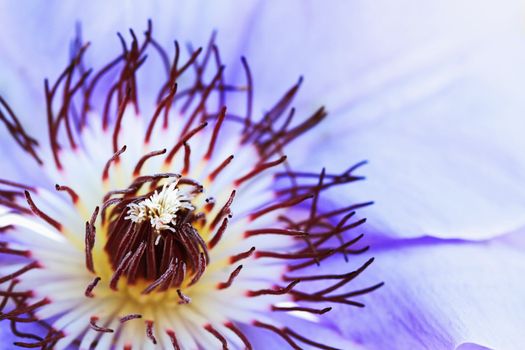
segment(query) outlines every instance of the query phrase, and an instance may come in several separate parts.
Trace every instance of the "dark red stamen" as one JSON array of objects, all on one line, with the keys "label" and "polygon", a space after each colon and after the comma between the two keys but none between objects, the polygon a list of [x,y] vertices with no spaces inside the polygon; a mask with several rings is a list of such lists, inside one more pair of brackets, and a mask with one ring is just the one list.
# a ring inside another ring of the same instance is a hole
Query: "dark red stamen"
[{"label": "dark red stamen", "polygon": [[308,234],[304,231],[288,229],[272,228],[265,228],[263,229],[258,229],[245,231],[244,236],[245,237],[249,237],[259,235],[275,235],[296,236],[302,237]]},{"label": "dark red stamen", "polygon": [[281,329],[270,324],[265,323],[258,321],[254,321],[253,324],[256,328],[257,327],[269,330],[280,336],[282,338],[294,349],[297,350],[303,350],[302,348],[295,343],[285,331]]},{"label": "dark red stamen", "polygon": [[302,342],[319,349],[328,350],[340,350],[337,348],[331,347],[321,343],[315,342],[301,335],[287,327],[285,329],[284,327],[284,332],[288,335]]},{"label": "dark red stamen", "polygon": [[226,114],[226,107],[223,107],[220,112],[213,131],[210,141],[208,149],[203,159],[210,160],[214,150],[218,135],[220,129],[224,120],[224,118]]},{"label": "dark red stamen", "polygon": [[238,328],[233,324],[233,323],[229,322],[225,324],[225,326],[234,332],[241,340],[244,343],[246,350],[252,350],[253,348],[246,335]]},{"label": "dark red stamen", "polygon": [[224,218],[220,226],[215,234],[212,238],[208,243],[208,247],[209,249],[213,249],[221,239],[227,227],[228,223],[228,219],[226,218]]},{"label": "dark red stamen", "polygon": [[92,316],[90,319],[90,328],[96,331],[104,333],[113,333],[114,331],[113,329],[105,327],[98,326],[96,323],[99,319],[97,316]]},{"label": "dark red stamen", "polygon": [[215,170],[211,172],[209,176],[208,176],[210,181],[213,181],[217,176],[226,166],[230,164],[234,157],[234,155],[231,155],[225,159]]},{"label": "dark red stamen", "polygon": [[0,177],[0,184],[2,184],[14,187],[19,188],[30,191],[31,192],[36,192],[36,190],[34,187],[27,185],[15,182],[9,180],[1,179]]},{"label": "dark red stamen", "polygon": [[8,248],[8,247],[7,243],[0,242],[0,253],[8,254],[12,255],[16,255],[25,257],[29,257],[31,256],[31,252],[28,250],[21,250]]},{"label": "dark red stamen", "polygon": [[299,279],[303,281],[312,281],[321,280],[340,279],[347,280],[349,281],[356,277],[364,271],[374,260],[374,258],[370,258],[367,262],[364,263],[361,267],[354,271],[348,273],[342,274],[336,274],[314,275],[292,276],[286,276],[288,275],[283,276],[283,280],[288,281]]},{"label": "dark red stamen", "polygon": [[306,196],[301,196],[289,199],[290,200],[285,200],[276,204],[272,205],[260,210],[250,214],[250,218],[252,221],[268,213],[279,209],[283,209],[287,208],[292,207],[304,201],[313,197],[312,195],[304,195]]},{"label": "dark red stamen", "polygon": [[234,189],[231,193],[227,201],[221,209],[217,214],[213,220],[210,226],[211,229],[214,229],[218,223],[222,220],[223,220],[224,216],[227,216],[231,214],[230,208],[236,194],[236,190]]},{"label": "dark red stamen", "polygon": [[156,280],[152,283],[143,291],[142,290],[142,294],[148,294],[155,290],[156,288],[165,283],[166,283],[166,281],[170,279],[175,272],[175,264],[173,260],[172,260],[169,266],[163,274]]},{"label": "dark red stamen", "polygon": [[239,274],[243,267],[243,265],[239,265],[230,275],[227,281],[226,282],[222,282],[217,285],[217,289],[225,289],[231,286],[234,280]]},{"label": "dark red stamen", "polygon": [[60,332],[46,336],[46,338],[42,340],[38,341],[34,343],[20,342],[14,342],[13,345],[24,348],[38,348],[47,349],[49,345],[50,346],[54,346],[54,344],[65,336],[63,333]]},{"label": "dark red stamen", "polygon": [[220,341],[222,345],[222,349],[224,350],[228,350],[228,344],[226,338],[215,329],[212,325],[209,324],[204,327],[205,329],[206,330]]},{"label": "dark red stamen", "polygon": [[134,176],[138,176],[139,175],[142,168],[142,167],[147,160],[153,157],[165,154],[167,150],[165,149],[158,151],[154,151],[147,154],[142,157],[137,163],[137,164],[134,169],[133,174]]},{"label": "dark red stamen", "polygon": [[120,322],[123,323],[127,322],[134,319],[139,319],[143,317],[141,314],[131,314],[124,316],[120,318]]},{"label": "dark red stamen", "polygon": [[184,150],[184,166],[181,173],[184,175],[187,175],[189,171],[190,167],[190,162],[191,150],[190,146],[186,143],[183,144]]},{"label": "dark red stamen", "polygon": [[17,305],[17,307],[13,310],[7,313],[0,314],[0,321],[6,319],[11,319],[14,317],[31,312],[37,309],[42,306],[49,304],[51,302],[49,299],[45,298],[33,304],[29,305],[22,305],[24,306]]},{"label": "dark red stamen", "polygon": [[71,188],[67,186],[63,186],[56,184],[55,187],[57,191],[65,191],[71,198],[71,199],[75,205],[78,202],[79,198],[78,194]]},{"label": "dark red stamen", "polygon": [[170,108],[173,103],[174,98],[177,92],[178,85],[175,83],[173,83],[167,96],[159,102],[157,107],[149,124],[147,129],[146,134],[144,141],[147,144],[150,140],[153,133],[153,130],[158,118],[163,110],[165,111],[164,116],[164,128],[167,128],[167,122],[168,118],[167,118]]},{"label": "dark red stamen", "polygon": [[287,158],[286,156],[282,156],[280,159],[270,162],[258,164],[252,171],[245,175],[240,178],[236,179],[234,182],[234,186],[238,187],[239,186],[246,181],[256,176],[265,170],[266,170],[273,167],[283,163]]},{"label": "dark red stamen", "polygon": [[204,129],[207,125],[207,123],[203,123],[198,126],[189,132],[183,137],[181,139],[171,150],[167,156],[165,162],[166,163],[170,163],[176,154],[178,150],[194,136],[200,131]]},{"label": "dark red stamen", "polygon": [[6,110],[8,115],[10,116],[11,120],[0,110],[0,121],[2,121],[13,138],[23,150],[29,154],[32,158],[36,160],[38,164],[43,164],[42,160],[41,160],[36,151],[36,147],[38,146],[38,142],[35,139],[28,135],[14,112],[7,102],[0,96],[0,105]]},{"label": "dark red stamen", "polygon": [[17,277],[22,275],[28,271],[37,268],[41,268],[41,266],[38,262],[34,261],[14,272],[10,274],[0,277],[0,284],[5,282],[16,278]]},{"label": "dark red stamen", "polygon": [[299,280],[295,280],[290,283],[285,287],[276,287],[273,289],[264,289],[252,291],[247,291],[247,296],[251,297],[255,297],[263,295],[283,295],[288,293],[301,281]]},{"label": "dark red stamen", "polygon": [[85,294],[86,297],[92,298],[96,295],[93,294],[94,287],[95,288],[100,281],[101,279],[100,277],[96,277],[87,287],[84,294]]},{"label": "dark red stamen", "polygon": [[191,302],[191,299],[187,296],[179,289],[177,289],[177,293],[180,299],[179,304],[187,304]]},{"label": "dark red stamen", "polygon": [[166,333],[170,339],[171,342],[174,349],[175,350],[181,350],[180,346],[179,346],[175,332],[172,330],[168,329],[167,331],[166,329]]},{"label": "dark red stamen", "polygon": [[129,267],[128,262],[130,260],[131,256],[131,252],[128,252],[120,262],[111,279],[110,284],[110,288],[116,291],[117,290],[117,285],[120,278],[126,269]]},{"label": "dark red stamen", "polygon": [[254,253],[256,249],[255,247],[251,247],[248,251],[232,256],[231,256],[229,260],[231,265],[232,264],[235,263],[241,260],[245,259],[249,257]]},{"label": "dark red stamen", "polygon": [[102,177],[103,180],[107,180],[109,177],[109,172],[110,166],[114,163],[118,163],[119,159],[119,156],[126,151],[127,147],[125,144],[120,150],[116,151],[115,152],[111,158],[107,161],[105,166],[104,167]]},{"label": "dark red stamen", "polygon": [[322,309],[316,309],[304,307],[284,307],[272,306],[272,311],[285,311],[283,312],[299,311],[322,315],[332,310],[332,309],[333,308],[329,307]]},{"label": "dark red stamen", "polygon": [[253,98],[253,80],[251,72],[249,66],[245,57],[241,57],[241,62],[245,73],[247,85],[247,97],[246,106],[245,119],[244,123],[245,123],[244,133],[246,133],[250,127],[252,122]]},{"label": "dark red stamen", "polygon": [[147,320],[146,322],[145,320],[146,328],[146,333],[148,338],[156,345],[157,343],[157,341],[153,333],[153,328],[154,322],[151,320]]},{"label": "dark red stamen", "polygon": [[128,90],[125,97],[121,102],[118,109],[117,118],[114,128],[112,137],[113,151],[114,153],[119,152],[118,139],[125,111],[130,98],[131,90]]},{"label": "dark red stamen", "polygon": [[57,221],[46,214],[37,207],[31,197],[31,196],[28,190],[24,191],[26,199],[30,208],[32,212],[57,229],[57,231],[61,231],[62,227],[62,225]]}]

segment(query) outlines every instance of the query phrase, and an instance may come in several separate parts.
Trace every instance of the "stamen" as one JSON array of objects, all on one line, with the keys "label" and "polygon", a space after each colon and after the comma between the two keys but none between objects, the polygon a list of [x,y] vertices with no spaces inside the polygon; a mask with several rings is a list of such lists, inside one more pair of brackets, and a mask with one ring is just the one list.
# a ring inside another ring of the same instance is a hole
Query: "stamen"
[{"label": "stamen", "polygon": [[172,260],[167,270],[156,280],[147,287],[142,293],[144,295],[151,293],[154,290],[169,279],[170,279],[175,271],[175,266],[173,260]]},{"label": "stamen", "polygon": [[126,151],[127,147],[125,144],[120,150],[115,151],[114,155],[108,160],[103,170],[103,173],[102,178],[104,181],[108,179],[110,166],[114,163],[118,163],[119,160],[119,156]]},{"label": "stamen", "polygon": [[71,198],[73,203],[75,204],[78,202],[79,198],[78,194],[72,189],[71,188],[67,186],[63,186],[56,184],[55,187],[57,191],[65,191]]},{"label": "stamen", "polygon": [[47,298],[45,298],[31,305],[28,305],[18,306],[13,310],[7,313],[1,314],[0,317],[0,321],[6,319],[11,319],[14,317],[27,313],[31,312],[35,310],[44,305],[48,305],[51,301]]},{"label": "stamen", "polygon": [[284,327],[284,332],[288,335],[289,335],[297,339],[302,342],[315,347],[319,349],[328,350],[339,350],[336,348],[332,347],[316,342],[313,341],[304,337],[290,329],[290,328],[286,327],[285,329]]},{"label": "stamen", "polygon": [[0,277],[0,284],[13,279],[22,275],[28,271],[37,268],[41,268],[41,265],[36,261],[34,261],[25,266],[13,273]]},{"label": "stamen", "polygon": [[90,319],[90,328],[96,331],[104,333],[113,333],[114,331],[113,329],[105,327],[98,326],[96,323],[99,319],[97,316],[92,316]]},{"label": "stamen", "polygon": [[115,291],[117,291],[117,285],[120,278],[124,272],[124,270],[128,268],[129,267],[128,262],[131,257],[131,252],[128,252],[121,261],[120,264],[115,271],[111,279],[110,284],[110,288]]},{"label": "stamen", "polygon": [[274,289],[264,289],[252,291],[249,291],[245,294],[250,297],[255,297],[263,295],[283,295],[289,293],[300,281],[301,280],[297,280],[293,281],[285,287],[277,287]]},{"label": "stamen", "polygon": [[139,319],[143,317],[141,314],[130,314],[125,316],[124,316],[120,318],[120,323],[124,323],[134,319]]},{"label": "stamen", "polygon": [[59,332],[58,333],[49,335],[44,339],[40,341],[34,343],[18,342],[14,342],[13,345],[24,348],[45,348],[50,345],[53,346],[57,341],[61,339],[65,336],[63,333]]},{"label": "stamen", "polygon": [[211,229],[214,229],[217,224],[218,224],[220,220],[222,220],[224,216],[226,216],[230,214],[230,207],[234,199],[236,194],[236,190],[235,189],[231,192],[230,196],[227,201],[221,209],[217,214],[213,220],[210,226]]},{"label": "stamen", "polygon": [[165,164],[169,164],[180,148],[199,132],[205,128],[208,124],[207,122],[201,124],[192,130],[187,133],[171,150],[166,158],[165,163]]},{"label": "stamen", "polygon": [[244,182],[254,177],[259,174],[265,170],[283,163],[287,158],[286,156],[282,156],[281,158],[275,161],[260,164],[255,167],[251,172],[240,178],[235,180],[234,182],[234,186],[238,187],[239,186]]},{"label": "stamen", "polygon": [[169,337],[172,344],[174,348],[174,350],[181,350],[181,349],[178,343],[175,332],[172,330],[168,329],[166,332],[166,333]]},{"label": "stamen", "polygon": [[153,334],[153,327],[154,323],[152,320],[148,320],[144,323],[146,323],[146,333],[148,338],[156,345],[157,343],[157,341],[154,335]]},{"label": "stamen", "polygon": [[93,298],[95,295],[93,293],[94,288],[96,287],[99,282],[100,282],[101,278],[97,276],[87,287],[84,294],[85,294],[86,297]]},{"label": "stamen", "polygon": [[290,337],[287,333],[280,329],[272,325],[258,321],[253,321],[253,325],[257,327],[266,329],[271,331],[275,333],[285,340],[293,349],[298,350],[304,350],[296,344]]},{"label": "stamen", "polygon": [[228,282],[222,282],[218,284],[217,289],[225,289],[231,286],[234,280],[239,274],[243,267],[243,265],[239,265],[230,275],[227,281]]},{"label": "stamen", "polygon": [[225,325],[225,326],[234,332],[241,340],[244,344],[246,348],[246,350],[252,350],[253,348],[251,344],[245,334],[234,325],[233,323],[229,322]]},{"label": "stamen", "polygon": [[226,218],[224,218],[221,225],[214,236],[213,237],[209,242],[208,245],[209,249],[213,249],[221,239],[223,234],[225,231],[227,227],[228,223],[228,219]]},{"label": "stamen", "polygon": [[140,159],[134,169],[133,174],[134,176],[138,176],[140,173],[142,167],[147,160],[151,158],[156,156],[165,154],[167,150],[165,149],[158,151],[154,151],[147,154]]},{"label": "stamen", "polygon": [[246,134],[252,122],[253,98],[253,81],[251,72],[248,64],[245,57],[241,57],[241,62],[246,76],[247,86],[247,99],[246,106],[245,123],[244,134]]},{"label": "stamen", "polygon": [[29,191],[25,190],[24,192],[25,196],[30,208],[33,213],[41,218],[51,225],[56,228],[56,230],[60,232],[62,229],[62,225],[57,221],[46,214],[37,207],[32,199],[30,194]]},{"label": "stamen", "polygon": [[38,164],[42,165],[44,163],[42,161],[36,152],[36,147],[38,146],[38,142],[33,138],[28,135],[22,126],[19,120],[11,108],[4,99],[0,95],[0,104],[6,111],[13,121],[9,121],[6,115],[5,115],[0,108],[0,119],[6,126],[8,130],[14,139],[24,151],[28,153]]},{"label": "stamen", "polygon": [[245,259],[249,257],[254,253],[256,249],[255,247],[251,247],[248,251],[232,256],[231,256],[229,260],[231,265],[232,264],[235,263],[241,260]]},{"label": "stamen", "polygon": [[223,350],[228,350],[228,344],[226,338],[215,329],[212,325],[209,324],[204,327],[204,328],[210,333],[214,336],[221,342]]},{"label": "stamen", "polygon": [[177,293],[180,299],[179,304],[187,304],[191,302],[191,299],[187,296],[179,289],[177,289]]},{"label": "stamen", "polygon": [[272,306],[272,310],[275,311],[286,311],[284,312],[296,311],[309,312],[309,313],[321,315],[326,313],[332,310],[332,309],[333,308],[329,307],[322,309],[316,309],[304,307],[286,307]]},{"label": "stamen", "polygon": [[208,177],[210,181],[213,181],[217,176],[226,166],[230,164],[234,157],[234,155],[231,155],[223,161],[215,170],[210,173],[209,177]]},{"label": "stamen", "polygon": [[284,201],[281,202],[260,210],[255,212],[250,215],[250,220],[254,221],[255,220],[260,217],[270,212],[280,209],[291,207],[296,205],[304,201],[313,197],[312,195],[304,195],[306,196],[301,196]]},{"label": "stamen", "polygon": [[95,222],[99,211],[99,207],[96,207],[91,217],[89,222],[86,222],[85,227],[86,225],[85,234],[85,254],[86,266],[88,270],[94,273],[95,271],[94,267],[92,251],[94,247],[95,243],[95,237],[96,233]]},{"label": "stamen", "polygon": [[224,120],[224,118],[226,114],[226,107],[223,107],[220,112],[211,137],[208,149],[203,159],[210,160],[214,150],[217,139],[218,134]]}]

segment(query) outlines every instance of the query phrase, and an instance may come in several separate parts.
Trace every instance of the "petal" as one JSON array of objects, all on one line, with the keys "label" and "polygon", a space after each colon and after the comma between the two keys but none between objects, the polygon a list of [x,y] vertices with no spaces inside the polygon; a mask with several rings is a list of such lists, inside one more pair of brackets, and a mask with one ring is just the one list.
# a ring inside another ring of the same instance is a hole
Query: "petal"
[{"label": "petal", "polygon": [[[445,85],[455,76],[464,56],[470,54],[474,57],[482,50],[494,44],[512,46],[515,39],[521,35],[523,3],[518,0],[506,0],[502,2],[466,0],[424,1],[404,0],[393,3],[387,0],[370,2],[365,0],[320,2],[297,0],[276,6],[270,1],[263,2],[257,9],[257,15],[247,28],[244,53],[250,60],[256,79],[257,95],[270,99],[278,97],[278,87],[290,84],[302,73],[305,77],[305,83],[298,104],[309,109],[324,103],[333,112],[343,110],[381,94],[396,92],[398,85],[420,78],[426,83],[417,93],[422,96]],[[394,105],[398,101],[387,101]],[[404,91],[397,91],[402,96]]]},{"label": "petal", "polygon": [[[490,348],[503,349],[520,348],[523,340],[522,330],[525,323],[525,303],[522,297],[525,292],[525,285],[521,276],[525,273],[525,262],[523,250],[506,239],[484,242],[473,242],[442,240],[431,238],[422,238],[411,240],[378,241],[373,244],[376,261],[361,275],[341,293],[348,292],[373,285],[380,279],[385,280],[385,286],[374,292],[358,298],[367,305],[364,309],[354,309],[346,307],[337,307],[328,314],[326,319],[347,337],[361,344],[368,349],[396,349],[417,348],[452,349],[464,343],[471,343]],[[348,270],[342,262],[335,259],[321,269],[336,273]],[[519,232],[516,238],[523,243],[523,232]]]},{"label": "petal", "polygon": [[[386,119],[355,130],[345,130],[344,126],[332,124],[333,129],[325,132],[312,148],[315,152],[307,153],[306,166],[317,171],[313,166],[320,164],[332,165],[332,171],[343,171],[343,167],[365,158],[371,162],[359,170],[359,174],[367,177],[366,181],[350,186],[343,192],[332,193],[331,199],[339,203],[347,202],[349,198],[358,201],[374,200],[376,204],[363,212],[370,220],[371,224],[381,228],[382,234],[408,238],[429,235],[444,238],[484,239],[514,230],[524,225],[525,217],[525,190],[522,185],[525,169],[524,139],[519,133],[525,125],[522,118],[516,117],[525,112],[525,105],[522,99],[489,88],[473,81],[464,81],[449,87],[438,95],[397,111],[390,112]],[[346,150],[336,153],[332,150]]]},{"label": "petal", "polygon": [[[321,130],[309,134],[310,153],[299,146],[290,148],[289,153],[304,156],[299,165],[318,171],[321,163],[333,171],[342,171],[350,164],[367,158],[371,163],[360,171],[368,180],[332,194],[330,198],[337,202],[374,200],[376,204],[363,212],[384,234],[400,237],[416,237],[427,235],[445,238],[484,239],[517,229],[524,224],[525,194],[522,184],[525,168],[524,140],[520,133],[524,125],[525,104],[521,95],[521,85],[525,77],[525,70],[521,63],[525,55],[520,4],[511,0],[501,3],[462,1],[458,2],[410,2],[411,6],[388,5],[379,12],[377,3],[356,5],[356,11],[340,11],[341,15],[352,14],[353,21],[342,21],[331,17],[330,28],[336,27],[334,41],[349,41],[348,46],[327,42],[322,51],[336,56],[319,60],[319,67],[326,63],[337,72],[339,79],[324,85],[318,96],[331,91],[327,106],[331,114]],[[314,83],[325,81],[313,74]],[[366,22],[381,25],[365,27]],[[469,17],[469,26],[463,21]]]},{"label": "petal", "polygon": [[[191,41],[195,45],[206,45],[214,29],[225,32],[220,46],[226,45],[226,51],[230,52],[233,46],[237,47],[242,33],[238,28],[251,20],[256,2],[248,2],[241,4],[229,1],[213,6],[201,0],[177,2],[153,1],[146,2],[129,0],[117,3],[110,3],[100,0],[76,4],[52,0],[27,6],[20,4],[1,4],[0,19],[4,29],[0,34],[0,47],[2,51],[2,70],[18,70],[27,83],[33,84],[36,91],[41,91],[41,82],[45,76],[55,77],[69,60],[69,50],[71,41],[75,38],[77,25],[80,24],[83,39],[92,43],[91,48],[90,63],[105,62],[121,50],[117,35],[117,31],[128,37],[128,28],[132,28],[140,36],[146,28],[148,19],[152,19],[155,38],[162,44],[171,48],[173,40],[180,40],[182,46]],[[34,57],[38,57],[38,65],[35,64]]]},{"label": "petal", "polygon": [[7,322],[3,322],[0,326],[0,338],[1,338],[4,345],[11,344],[16,341],[18,341],[18,340],[12,333]]},{"label": "petal", "polygon": [[455,350],[490,350],[489,348],[481,346],[477,344],[471,343],[464,343],[455,348],[457,349]]}]

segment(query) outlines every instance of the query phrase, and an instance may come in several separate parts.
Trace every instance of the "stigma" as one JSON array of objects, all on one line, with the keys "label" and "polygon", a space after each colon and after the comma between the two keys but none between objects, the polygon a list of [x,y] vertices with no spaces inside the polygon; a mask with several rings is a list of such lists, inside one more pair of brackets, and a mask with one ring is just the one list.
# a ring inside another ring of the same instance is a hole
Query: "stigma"
[{"label": "stigma", "polygon": [[177,187],[177,180],[169,184],[165,184],[160,191],[156,191],[149,197],[137,203],[132,203],[128,204],[128,208],[126,219],[138,224],[148,221],[157,234],[160,240],[160,232],[166,230],[174,232],[178,213],[185,211],[191,211],[195,209],[191,202],[192,197],[190,193],[186,193]]}]

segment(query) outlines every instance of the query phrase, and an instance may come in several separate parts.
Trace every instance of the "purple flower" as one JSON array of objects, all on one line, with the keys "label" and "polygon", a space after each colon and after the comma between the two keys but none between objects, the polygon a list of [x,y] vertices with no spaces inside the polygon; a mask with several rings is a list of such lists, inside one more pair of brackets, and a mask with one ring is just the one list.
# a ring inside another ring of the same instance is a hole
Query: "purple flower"
[{"label": "purple flower", "polygon": [[[100,349],[172,348],[177,349],[262,347],[262,337],[250,333],[263,331],[295,349],[305,346],[322,349],[348,348],[349,343],[327,327],[313,335],[309,330],[336,304],[363,308],[358,298],[383,286],[380,282],[344,295],[337,292],[358,277],[374,261],[354,258],[369,248],[360,244],[363,235],[355,231],[366,221],[357,217],[355,211],[372,203],[366,201],[328,209],[323,203],[326,192],[362,178],[356,174],[361,162],[336,175],[321,168],[316,172],[296,171],[285,154],[288,145],[296,142],[327,116],[323,106],[300,120],[291,105],[302,83],[301,77],[261,116],[254,110],[255,90],[249,65],[243,57],[239,63],[243,81],[228,80],[214,32],[205,47],[181,46],[176,40],[171,53],[156,40],[150,20],[142,36],[130,29],[129,38],[119,33],[121,52],[93,70],[84,59],[90,47],[78,35],[72,44],[70,62],[55,80],[44,80],[44,100],[39,113],[46,121],[48,138],[46,147],[30,135],[12,104],[0,97],[0,116],[24,169],[35,172],[37,179],[22,175],[1,179],[0,203],[5,212],[0,216],[0,251],[4,256],[0,277],[2,302],[0,317],[16,338],[12,345],[22,347]],[[305,272],[335,256],[352,264],[341,274]]]},{"label": "purple flower", "polygon": [[[517,86],[522,82],[521,5],[511,0],[497,6],[486,2],[464,0],[459,2],[407,1],[401,4],[340,1],[329,5],[295,1],[277,7],[264,3],[182,3],[66,4],[50,2],[29,9],[4,5],[0,38],[2,77],[0,91],[16,112],[28,135],[39,140],[38,156],[49,142],[44,111],[43,77],[51,77],[51,85],[64,67],[55,58],[66,52],[76,20],[82,23],[83,37],[92,41],[82,65],[75,64],[75,83],[92,65],[97,70],[122,52],[113,39],[116,30],[143,28],[147,18],[153,18],[157,41],[173,59],[172,38],[181,40],[179,49],[188,59],[186,42],[206,46],[192,67],[201,65],[211,31],[217,28],[221,62],[227,66],[218,85],[225,86],[228,107],[213,154],[219,153],[228,137],[250,138],[245,129],[235,131],[228,127],[236,116],[246,116],[247,75],[237,58],[246,55],[253,80],[252,120],[272,108],[299,73],[307,77],[292,104],[297,108],[295,122],[325,104],[331,117],[284,147],[292,168],[309,174],[291,187],[307,185],[320,213],[375,199],[376,205],[360,208],[358,215],[372,218],[359,248],[372,244],[371,256],[335,254],[301,270],[305,276],[347,275],[375,257],[379,260],[358,277],[330,294],[351,297],[367,292],[384,279],[388,287],[358,298],[367,302],[365,310],[336,305],[323,315],[329,305],[315,301],[314,310],[300,313],[304,318],[286,318],[287,312],[265,312],[272,321],[254,328],[253,322],[232,322],[257,349],[286,347],[282,329],[296,329],[299,335],[283,332],[303,348],[308,346],[302,337],[340,348],[470,348],[475,343],[498,348],[511,348],[520,345],[519,327],[507,326],[525,324],[513,311],[522,309],[522,244],[518,234],[504,236],[522,226],[523,194],[519,184],[523,174],[521,123],[515,116],[524,110]],[[55,171],[52,182],[43,179],[43,170],[30,161],[32,142],[10,118],[7,126],[23,147],[4,142],[2,178],[49,189],[58,182],[61,194],[75,202],[100,192],[100,186],[85,186],[96,177],[80,170],[95,159],[103,174],[107,160],[125,144],[129,148],[109,163],[106,183],[119,183],[110,189],[134,191],[131,179],[120,175],[118,168],[128,163],[128,174],[145,153],[131,147],[137,139],[137,123],[130,123],[137,99],[142,120],[149,120],[160,100],[152,92],[163,86],[164,101],[174,86],[159,78],[163,60],[150,45],[148,60],[139,68],[136,89],[121,64],[101,80],[83,115],[85,88],[96,74],[95,70],[71,100],[68,118],[61,116],[67,73],[53,103],[55,122],[62,147],[44,155],[47,173],[58,165],[76,169],[74,179]],[[104,227],[100,210],[92,225],[90,215],[104,200],[96,199],[75,226],[89,224],[79,231],[83,273],[96,277],[101,251],[108,252],[112,274],[82,286],[82,305],[101,300],[100,291],[122,292],[122,282],[139,278],[148,281],[140,292],[150,295],[162,294],[169,276],[180,276],[180,253],[195,267],[183,273],[198,286],[212,274],[214,255],[200,277],[201,255],[192,254],[185,244],[173,261],[167,258],[153,277],[147,275],[147,264],[140,265],[141,273],[125,270],[120,277],[114,273],[144,247],[130,243],[132,255],[114,253],[114,245],[103,245],[103,233],[128,234],[117,229],[131,225],[149,228],[152,248],[165,244],[183,216],[207,205],[192,199],[197,188],[174,179],[159,183],[147,193],[114,194],[123,200],[108,207]],[[51,214],[49,219],[79,217],[75,205],[56,207],[52,200],[41,200],[42,191],[29,192],[25,202],[6,184],[2,189],[10,211],[20,212],[34,201],[33,211]],[[178,148],[178,171],[191,175],[199,163],[192,160],[209,148],[198,147],[220,119],[220,93],[214,89],[210,94],[215,100],[208,126]],[[130,310],[121,326],[149,346],[155,341],[171,341],[171,333],[159,333],[158,319]],[[118,136],[94,132],[90,140],[75,128],[87,121],[86,130],[97,130],[96,120],[103,121],[105,100],[114,81],[127,81],[116,90],[108,116],[108,131],[118,124],[119,109],[124,112]],[[220,347],[224,336],[233,346],[244,341],[220,318],[221,327],[201,322],[204,346]],[[233,215],[216,247],[233,241],[232,224],[245,211],[253,210],[264,196],[241,202],[238,190],[232,203]],[[346,168],[366,158],[372,162],[351,174],[368,176],[366,181],[318,192],[319,179],[352,179]],[[313,293],[331,287],[333,280],[303,281],[295,286],[293,281],[277,281],[274,291],[291,285],[287,293]],[[91,333],[108,339],[121,333],[101,315],[93,314],[86,320]],[[248,170],[274,141],[284,142],[263,124],[263,143],[251,139],[258,151],[241,168]],[[241,286],[248,266],[232,265],[217,284]],[[155,153],[144,162],[144,170],[175,147],[180,139],[161,139]],[[1,261],[3,265],[22,264],[13,255],[11,239],[21,240],[17,230],[7,230],[2,238],[11,237]],[[343,215],[322,222],[332,227],[328,247],[341,247],[336,226],[345,220]],[[295,220],[305,217],[314,205],[308,199],[285,212]],[[268,182],[267,189],[286,191],[290,168],[274,183]],[[288,248],[285,237],[267,232],[263,243]],[[1,286],[9,302],[3,312],[19,307],[7,281]],[[81,162],[82,153],[101,148],[108,154]],[[301,254],[312,242],[299,236],[292,253]],[[70,152],[67,119],[78,144],[75,156]],[[181,284],[171,281],[180,302],[187,301]],[[281,170],[271,166],[257,176],[267,179]],[[341,236],[348,243],[362,232],[351,230]],[[176,91],[195,81],[183,74]],[[315,235],[325,231],[307,225],[299,229]],[[9,321],[4,321],[0,330],[12,337]],[[207,84],[214,79],[213,69],[202,75]],[[199,248],[204,257],[214,236],[209,234],[207,245]],[[13,340],[36,344],[41,339],[19,338]],[[212,48],[208,66],[218,65]],[[228,203],[230,192],[215,200]],[[326,248],[323,244],[304,261]],[[260,274],[269,280],[281,274]],[[22,276],[38,275],[45,267]],[[170,113],[182,108],[178,101]],[[323,165],[331,172],[321,176]],[[270,323],[281,329],[268,331]],[[128,51],[134,54],[127,35]],[[157,125],[163,123],[162,108]],[[12,312],[7,318],[22,318]],[[277,307],[299,307],[284,303]],[[62,334],[50,332],[48,339]],[[78,42],[71,51],[78,54]],[[10,213],[3,220],[14,219]]]}]

